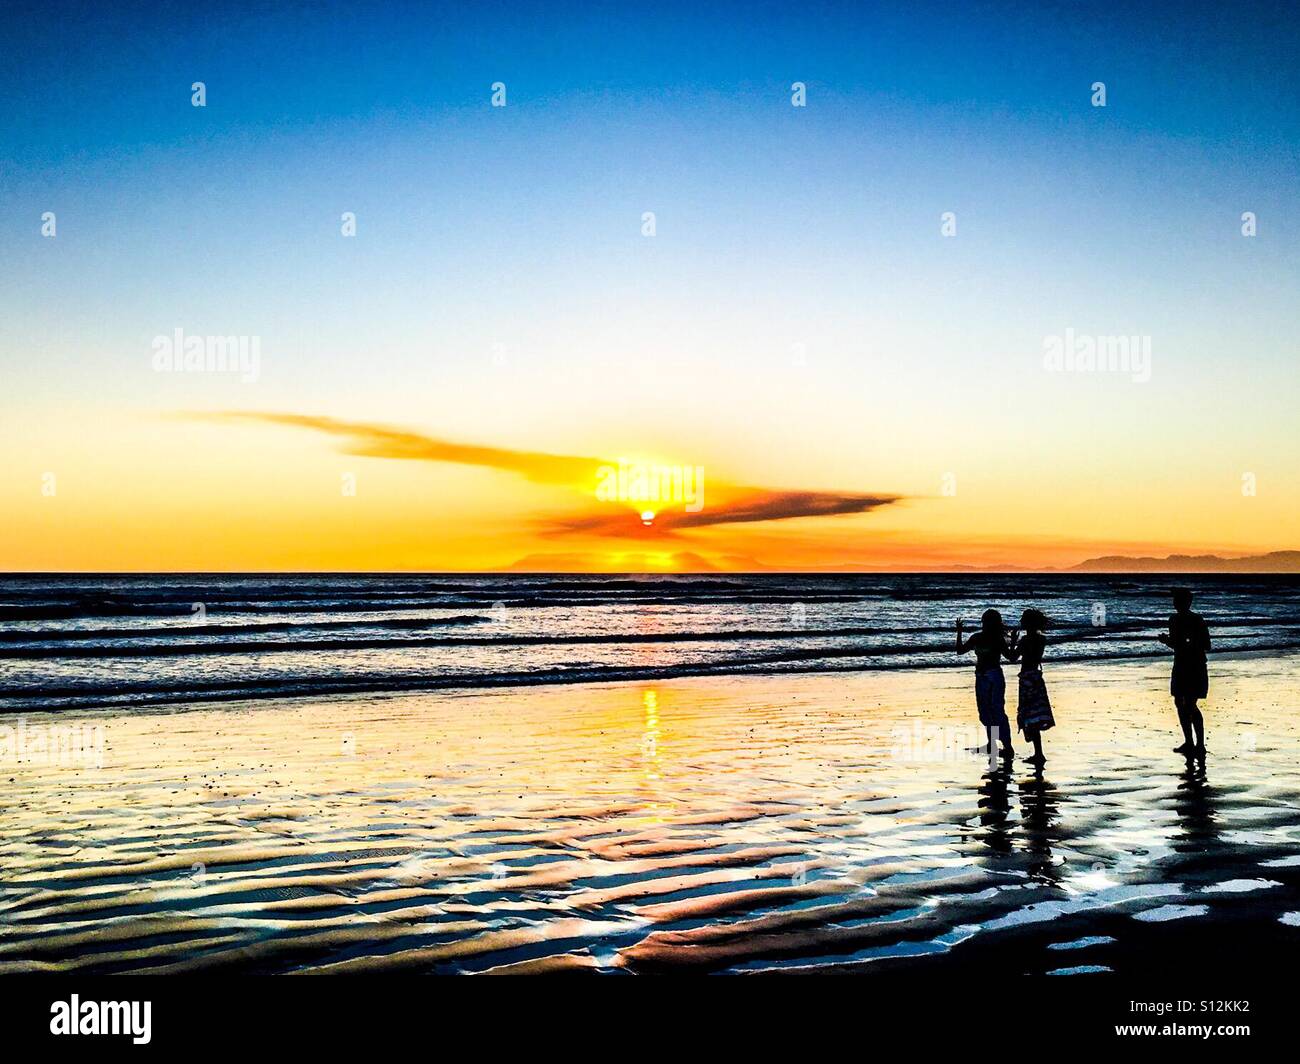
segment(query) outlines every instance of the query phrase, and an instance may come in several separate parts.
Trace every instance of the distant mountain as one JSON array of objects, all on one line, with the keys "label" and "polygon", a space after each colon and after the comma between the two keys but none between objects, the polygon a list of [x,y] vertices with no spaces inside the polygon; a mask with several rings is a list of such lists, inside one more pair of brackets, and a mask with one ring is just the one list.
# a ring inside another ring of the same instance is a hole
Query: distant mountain
[{"label": "distant mountain", "polygon": [[675,551],[669,556],[640,553],[605,555],[598,552],[539,553],[522,557],[503,570],[509,572],[542,573],[699,573],[722,572],[749,573],[778,572],[837,573],[896,573],[923,572],[960,574],[1031,573],[1197,574],[1300,574],[1300,549],[1233,558],[1211,555],[1169,555],[1164,558],[1116,555],[1093,558],[1070,567],[980,566],[962,565],[923,567],[868,567],[858,563],[794,569],[773,569],[748,556],[726,555],[711,560],[691,551]]},{"label": "distant mountain", "polygon": [[1112,555],[1090,559],[1068,569],[1072,572],[1101,573],[1300,573],[1300,551],[1290,550],[1235,558],[1226,558],[1215,555],[1187,555],[1175,554],[1162,558]]}]

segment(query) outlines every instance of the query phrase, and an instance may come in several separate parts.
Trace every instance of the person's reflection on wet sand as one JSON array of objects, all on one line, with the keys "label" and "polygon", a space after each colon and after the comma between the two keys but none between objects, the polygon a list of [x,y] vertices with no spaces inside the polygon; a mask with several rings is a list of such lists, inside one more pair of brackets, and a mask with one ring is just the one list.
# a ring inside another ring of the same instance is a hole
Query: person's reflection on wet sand
[{"label": "person's reflection on wet sand", "polygon": [[997,854],[1003,855],[1012,851],[1011,828],[1009,821],[1010,803],[1009,795],[1010,769],[1004,765],[997,768],[989,769],[984,775],[978,790],[978,800],[981,841]]},{"label": "person's reflection on wet sand", "polygon": [[1218,826],[1218,815],[1215,805],[1216,792],[1208,779],[1205,760],[1201,757],[1188,756],[1183,770],[1180,774],[1174,801],[1174,810],[1179,820],[1180,834],[1173,842],[1173,848],[1180,853],[1187,853],[1202,857],[1211,848],[1222,842]]},{"label": "person's reflection on wet sand", "polygon": [[1034,773],[1020,782],[1019,786],[1021,814],[1020,833],[1024,843],[1024,850],[1029,859],[1029,875],[1058,880],[1061,866],[1053,861],[1053,846],[1060,843],[1059,815],[1060,793],[1054,784],[1044,778],[1042,766],[1038,766]]}]

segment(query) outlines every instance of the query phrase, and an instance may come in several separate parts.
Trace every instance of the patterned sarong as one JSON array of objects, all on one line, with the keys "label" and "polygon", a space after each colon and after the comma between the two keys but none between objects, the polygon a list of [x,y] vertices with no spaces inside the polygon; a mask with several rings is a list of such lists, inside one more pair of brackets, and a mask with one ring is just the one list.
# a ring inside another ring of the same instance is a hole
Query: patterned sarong
[{"label": "patterned sarong", "polygon": [[1054,726],[1054,719],[1044,680],[1040,670],[1021,671],[1019,678],[1019,694],[1017,718],[1017,725],[1020,730],[1032,729],[1045,730]]}]

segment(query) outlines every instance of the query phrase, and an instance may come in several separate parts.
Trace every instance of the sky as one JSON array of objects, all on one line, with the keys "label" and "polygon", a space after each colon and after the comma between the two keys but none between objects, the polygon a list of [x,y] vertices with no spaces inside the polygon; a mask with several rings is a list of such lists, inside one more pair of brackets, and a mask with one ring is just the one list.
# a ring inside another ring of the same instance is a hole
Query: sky
[{"label": "sky", "polygon": [[[0,97],[0,569],[15,571],[946,569],[967,566],[1064,567],[1102,554],[1251,553],[1300,547],[1300,441],[1294,410],[1300,374],[1300,65],[1300,18],[1286,5],[1183,4],[1125,12],[1075,4],[758,4],[7,5]],[[671,470],[703,485],[701,498],[601,497],[602,477],[615,468]],[[258,361],[241,372],[165,360],[178,332],[184,338],[242,337]],[[1135,361],[1112,369],[1048,363],[1054,343],[1077,351],[1130,336]]]}]

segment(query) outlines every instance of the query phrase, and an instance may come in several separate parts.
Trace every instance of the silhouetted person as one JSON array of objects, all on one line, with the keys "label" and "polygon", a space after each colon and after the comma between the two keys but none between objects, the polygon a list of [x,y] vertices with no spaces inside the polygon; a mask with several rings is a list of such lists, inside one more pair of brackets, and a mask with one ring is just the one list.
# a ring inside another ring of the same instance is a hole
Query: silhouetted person
[{"label": "silhouetted person", "polygon": [[1011,732],[1005,710],[1005,680],[1001,667],[1001,657],[1011,654],[1000,612],[991,608],[983,613],[981,630],[963,642],[963,622],[959,619],[956,626],[956,649],[959,654],[974,649],[976,656],[976,698],[980,722],[987,729],[990,758],[994,749],[995,733],[1002,743],[1002,757],[1009,759],[1014,757]]},{"label": "silhouetted person", "polygon": [[1045,630],[1048,624],[1046,616],[1039,610],[1030,607],[1021,614],[1020,629],[1025,633],[1022,638],[1013,633],[1009,660],[1019,660],[1021,664],[1019,676],[1017,726],[1033,744],[1035,752],[1030,762],[1039,766],[1045,763],[1041,742],[1041,732],[1053,727],[1055,723],[1041,668],[1046,642]]},{"label": "silhouetted person", "polygon": [[1203,618],[1191,610],[1192,594],[1188,589],[1176,589],[1172,594],[1175,613],[1169,618],[1169,632],[1157,638],[1174,652],[1170,689],[1174,699],[1185,741],[1174,752],[1189,754],[1205,753],[1203,716],[1196,703],[1208,695],[1208,675],[1206,655],[1210,648],[1208,628]]}]

